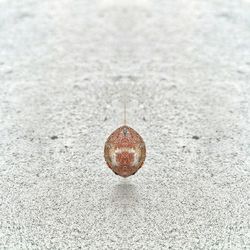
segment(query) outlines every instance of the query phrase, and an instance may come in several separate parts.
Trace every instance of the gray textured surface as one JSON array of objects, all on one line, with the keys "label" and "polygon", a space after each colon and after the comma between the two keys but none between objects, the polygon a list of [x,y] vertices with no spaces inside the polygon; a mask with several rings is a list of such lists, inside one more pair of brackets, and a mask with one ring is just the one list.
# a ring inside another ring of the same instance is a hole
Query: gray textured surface
[{"label": "gray textured surface", "polygon": [[[187,249],[250,249],[250,205],[250,125],[249,112],[250,88],[250,2],[246,0],[221,1],[217,0],[203,1],[194,0],[160,1],[89,1],[58,0],[34,1],[0,0],[0,7],[0,167],[0,249]],[[122,122],[121,90],[126,84],[129,102],[128,122],[145,138],[148,153],[145,165],[135,176],[124,180],[115,175],[106,167],[103,157],[103,146],[107,136]]]}]

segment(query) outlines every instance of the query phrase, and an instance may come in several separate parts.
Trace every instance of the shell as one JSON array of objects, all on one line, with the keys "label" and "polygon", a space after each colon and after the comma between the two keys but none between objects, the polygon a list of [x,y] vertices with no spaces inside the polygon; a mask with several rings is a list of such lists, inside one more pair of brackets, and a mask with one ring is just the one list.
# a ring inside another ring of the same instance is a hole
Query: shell
[{"label": "shell", "polygon": [[141,136],[133,129],[125,125],[120,127],[113,132],[108,138],[105,144],[104,151],[104,157],[109,168],[111,168],[114,173],[123,177],[127,177],[136,173],[142,166],[145,160],[146,156],[146,149],[145,144]]}]

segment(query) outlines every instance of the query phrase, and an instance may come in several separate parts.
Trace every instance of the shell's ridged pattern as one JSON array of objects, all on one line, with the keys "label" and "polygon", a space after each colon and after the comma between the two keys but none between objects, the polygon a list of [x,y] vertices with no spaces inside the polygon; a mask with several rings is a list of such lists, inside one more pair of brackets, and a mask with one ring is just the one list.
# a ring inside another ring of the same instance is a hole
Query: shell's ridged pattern
[{"label": "shell's ridged pattern", "polygon": [[145,144],[141,136],[133,129],[125,125],[120,127],[113,132],[108,138],[105,144],[104,151],[104,155],[107,165],[117,174],[123,177],[127,177],[136,173],[143,164],[145,160],[146,154],[146,149]]}]

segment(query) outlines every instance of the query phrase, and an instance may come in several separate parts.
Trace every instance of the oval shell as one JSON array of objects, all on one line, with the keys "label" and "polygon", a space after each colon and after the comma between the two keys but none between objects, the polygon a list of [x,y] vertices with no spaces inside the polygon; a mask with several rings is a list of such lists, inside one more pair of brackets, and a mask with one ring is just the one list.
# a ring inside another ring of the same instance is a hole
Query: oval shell
[{"label": "oval shell", "polygon": [[125,125],[120,127],[113,132],[108,138],[105,144],[104,151],[104,155],[107,165],[111,168],[114,173],[123,177],[127,177],[136,173],[143,164],[145,160],[146,154],[146,149],[145,144],[141,136],[133,129]]}]

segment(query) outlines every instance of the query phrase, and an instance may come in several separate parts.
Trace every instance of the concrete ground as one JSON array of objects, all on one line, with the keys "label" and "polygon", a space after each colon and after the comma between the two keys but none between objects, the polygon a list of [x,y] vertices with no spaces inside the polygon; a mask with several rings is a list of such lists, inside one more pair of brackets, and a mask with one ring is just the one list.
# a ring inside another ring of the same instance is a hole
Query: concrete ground
[{"label": "concrete ground", "polygon": [[[87,1],[75,0],[0,0],[0,249],[210,249],[250,249],[250,58],[250,0],[175,0],[126,0],[91,0]],[[125,88],[128,101],[128,124],[139,132],[145,140],[147,148],[147,157],[144,167],[134,176],[124,179],[115,175],[107,168],[103,156],[103,146],[108,135],[122,123],[122,97]]]}]

